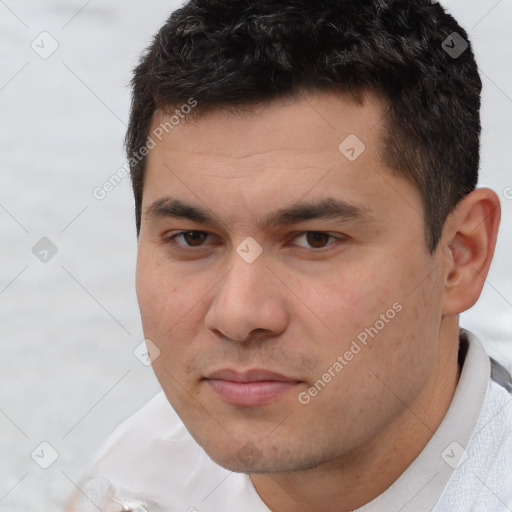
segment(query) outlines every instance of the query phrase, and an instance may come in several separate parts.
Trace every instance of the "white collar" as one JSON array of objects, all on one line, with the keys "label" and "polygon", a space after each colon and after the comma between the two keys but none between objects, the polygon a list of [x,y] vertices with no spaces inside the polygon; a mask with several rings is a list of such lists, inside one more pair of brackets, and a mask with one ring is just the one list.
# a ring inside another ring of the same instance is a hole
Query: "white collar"
[{"label": "white collar", "polygon": [[420,454],[399,478],[383,493],[371,502],[357,510],[357,512],[378,512],[394,510],[404,512],[423,512],[432,510],[442,494],[458,464],[462,463],[467,456],[465,450],[471,438],[484,404],[488,388],[491,371],[491,361],[478,339],[468,331],[460,329],[460,353],[466,352],[459,381],[450,406],[443,420],[429,442]]}]

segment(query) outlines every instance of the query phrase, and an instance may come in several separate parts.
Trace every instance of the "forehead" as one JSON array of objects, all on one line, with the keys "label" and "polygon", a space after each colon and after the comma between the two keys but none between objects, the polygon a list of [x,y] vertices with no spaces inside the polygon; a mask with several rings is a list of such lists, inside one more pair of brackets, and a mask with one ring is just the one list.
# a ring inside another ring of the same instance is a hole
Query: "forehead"
[{"label": "forehead", "polygon": [[234,109],[212,108],[203,113],[200,102],[190,116],[172,117],[175,124],[169,125],[169,119],[177,109],[168,113],[158,109],[152,117],[151,134],[159,130],[167,142],[176,141],[174,151],[184,151],[197,154],[207,151],[210,157],[219,156],[241,159],[278,151],[290,150],[293,154],[325,152],[333,152],[337,156],[338,145],[349,135],[355,135],[365,143],[367,150],[375,150],[380,142],[385,119],[385,104],[379,97],[369,92],[357,96],[332,92],[304,94],[298,97],[288,97],[261,104]]},{"label": "forehead", "polygon": [[373,207],[396,201],[398,188],[405,187],[398,195],[415,196],[415,191],[386,168],[381,157],[385,117],[385,107],[378,97],[367,93],[360,102],[350,96],[333,93],[322,93],[265,104],[236,113],[217,109],[195,117],[184,118],[170,126],[168,114],[157,112],[153,118],[151,133],[160,133],[160,138],[148,156],[143,197],[143,210],[158,201],[171,196],[216,212],[217,217],[234,222],[241,219],[244,213],[247,219],[264,218],[262,210],[274,211],[304,199],[316,201],[331,197],[359,207],[371,214]]}]

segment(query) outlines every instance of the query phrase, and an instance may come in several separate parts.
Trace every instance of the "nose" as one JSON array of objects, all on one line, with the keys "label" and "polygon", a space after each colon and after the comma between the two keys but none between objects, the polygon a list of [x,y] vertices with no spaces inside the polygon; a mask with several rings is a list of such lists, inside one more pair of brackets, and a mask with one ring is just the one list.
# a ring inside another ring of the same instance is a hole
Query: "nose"
[{"label": "nose", "polygon": [[251,263],[245,261],[235,253],[232,259],[232,268],[224,277],[215,289],[216,293],[213,298],[205,318],[206,327],[217,336],[231,341],[248,342],[256,337],[261,338],[274,337],[284,332],[289,320],[285,293],[286,289],[268,266],[264,257],[260,257]]}]

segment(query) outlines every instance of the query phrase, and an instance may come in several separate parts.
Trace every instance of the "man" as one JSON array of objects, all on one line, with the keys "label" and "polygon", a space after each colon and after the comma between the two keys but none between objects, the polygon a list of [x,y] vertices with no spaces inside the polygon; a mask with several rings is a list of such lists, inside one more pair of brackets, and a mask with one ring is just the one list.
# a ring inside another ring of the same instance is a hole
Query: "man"
[{"label": "man", "polygon": [[506,369],[488,357],[476,337],[458,326],[458,315],[477,302],[492,259],[500,217],[499,199],[490,189],[478,188],[481,83],[467,34],[439,4],[424,0],[309,0],[193,0],[171,15],[141,60],[134,74],[132,112],[126,140],[135,196],[138,239],[137,292],[149,354],[164,392],[116,430],[97,458],[76,509],[221,512],[476,511],[512,511],[512,381]]}]

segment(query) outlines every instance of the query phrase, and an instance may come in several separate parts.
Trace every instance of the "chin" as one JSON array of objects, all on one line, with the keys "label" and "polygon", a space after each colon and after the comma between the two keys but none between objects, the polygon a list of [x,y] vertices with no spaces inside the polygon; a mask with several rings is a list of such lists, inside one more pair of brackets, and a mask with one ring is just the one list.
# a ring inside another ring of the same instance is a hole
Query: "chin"
[{"label": "chin", "polygon": [[257,461],[241,461],[236,454],[233,457],[227,457],[223,456],[219,457],[209,456],[213,461],[220,466],[228,470],[236,473],[255,474],[281,473],[294,470],[294,468],[289,467],[289,463],[285,465],[280,461],[261,459]]},{"label": "chin", "polygon": [[[236,442],[232,442],[227,446],[217,446],[212,450],[207,446],[202,446],[209,457],[218,465],[230,471],[238,473],[257,474],[283,473],[308,470],[316,467],[325,462],[325,458],[321,457],[320,454],[316,457],[312,454],[303,454],[303,448],[294,450],[290,447],[280,447],[273,445],[264,446],[261,450],[254,444],[250,441]],[[234,449],[235,444],[240,448]]]}]

